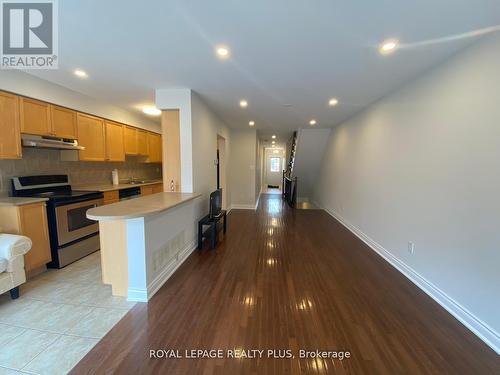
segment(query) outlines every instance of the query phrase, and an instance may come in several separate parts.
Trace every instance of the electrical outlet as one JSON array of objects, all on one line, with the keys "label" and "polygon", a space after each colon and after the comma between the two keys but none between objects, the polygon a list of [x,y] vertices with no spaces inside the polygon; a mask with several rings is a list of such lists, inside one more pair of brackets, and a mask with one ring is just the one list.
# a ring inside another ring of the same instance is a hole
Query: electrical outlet
[{"label": "electrical outlet", "polygon": [[408,251],[412,256],[415,252],[415,244],[413,242],[409,241],[408,244]]}]

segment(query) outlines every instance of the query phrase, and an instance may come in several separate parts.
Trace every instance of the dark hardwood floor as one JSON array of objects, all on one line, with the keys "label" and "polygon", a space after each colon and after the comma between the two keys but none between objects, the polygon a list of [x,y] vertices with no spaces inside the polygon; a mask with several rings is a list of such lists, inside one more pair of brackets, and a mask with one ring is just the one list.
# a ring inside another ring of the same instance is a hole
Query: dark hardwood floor
[{"label": "dark hardwood floor", "polygon": [[[206,249],[193,253],[148,304],[137,304],[73,370],[73,374],[96,373],[144,374],[370,374],[500,374],[500,358],[449,314],[325,212],[320,210],[291,210],[283,205],[279,196],[262,195],[258,211],[233,210],[228,217],[228,233],[214,253]],[[178,350],[203,349],[290,349],[297,357],[299,349],[311,350],[350,351],[349,359],[249,359],[149,359],[152,349]]]}]

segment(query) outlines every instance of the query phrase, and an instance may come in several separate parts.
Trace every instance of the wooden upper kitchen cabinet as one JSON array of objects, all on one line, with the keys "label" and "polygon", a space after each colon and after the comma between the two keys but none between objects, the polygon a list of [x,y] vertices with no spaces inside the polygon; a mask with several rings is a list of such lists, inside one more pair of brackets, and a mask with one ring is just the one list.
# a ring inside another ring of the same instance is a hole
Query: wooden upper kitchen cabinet
[{"label": "wooden upper kitchen cabinet", "polygon": [[3,92],[0,92],[0,159],[20,159],[22,156],[22,152],[20,134],[20,121],[19,98],[18,96]]},{"label": "wooden upper kitchen cabinet", "polygon": [[52,131],[50,111],[50,105],[47,103],[32,99],[23,97],[20,97],[20,112],[21,132],[29,134],[50,136],[54,135]]},{"label": "wooden upper kitchen cabinet", "polygon": [[44,266],[52,260],[49,240],[46,209],[44,202],[19,206],[4,206],[0,207],[0,226],[3,233],[18,234],[29,237],[32,241],[32,246],[29,252],[24,256],[25,270],[28,271]]},{"label": "wooden upper kitchen cabinet", "polygon": [[106,161],[125,161],[124,134],[124,126],[121,124],[109,121],[105,121],[106,145]]},{"label": "wooden upper kitchen cabinet", "polygon": [[142,156],[146,156],[149,154],[148,147],[148,132],[145,130],[137,129],[137,154]]},{"label": "wooden upper kitchen cabinet", "polygon": [[53,105],[50,105],[51,117],[51,131],[52,135],[62,138],[77,139],[77,117],[76,112],[70,109],[65,108]]},{"label": "wooden upper kitchen cabinet", "polygon": [[128,126],[124,126],[124,140],[125,154],[130,155],[137,155],[138,153],[138,131],[136,128]]},{"label": "wooden upper kitchen cabinet", "polygon": [[79,144],[86,149],[79,151],[79,159],[85,161],[105,161],[106,157],[106,141],[104,121],[103,119],[88,115],[77,113],[77,127]]},{"label": "wooden upper kitchen cabinet", "polygon": [[162,154],[161,135],[155,133],[149,132],[148,133],[147,135],[148,139],[148,143],[149,155],[148,162],[153,163],[161,163],[162,161]]}]

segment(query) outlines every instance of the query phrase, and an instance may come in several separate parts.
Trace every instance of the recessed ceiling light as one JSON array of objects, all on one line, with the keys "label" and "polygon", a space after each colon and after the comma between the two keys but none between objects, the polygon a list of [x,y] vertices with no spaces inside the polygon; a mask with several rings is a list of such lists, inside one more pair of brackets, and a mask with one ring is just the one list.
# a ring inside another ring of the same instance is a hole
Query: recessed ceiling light
[{"label": "recessed ceiling light", "polygon": [[240,107],[245,108],[248,106],[248,102],[245,100],[240,100],[240,104],[239,102]]},{"label": "recessed ceiling light", "polygon": [[331,105],[332,107],[337,105],[338,103],[338,99],[334,98],[331,98],[328,103],[330,107]]},{"label": "recessed ceiling light", "polygon": [[317,121],[314,119],[313,119],[309,121],[309,124],[312,125],[316,125]]},{"label": "recessed ceiling light", "polygon": [[76,69],[74,72],[75,75],[81,78],[87,78],[88,76],[86,72],[80,69]]},{"label": "recessed ceiling light", "polygon": [[386,55],[392,53],[397,49],[399,42],[397,39],[391,39],[384,41],[379,47],[379,52],[384,55]]},{"label": "recessed ceiling light", "polygon": [[254,126],[255,125],[255,121],[249,121],[249,126]]},{"label": "recessed ceiling light", "polygon": [[276,135],[272,135],[272,139],[276,139]]},{"label": "recessed ceiling light", "polygon": [[216,47],[216,53],[218,57],[222,59],[226,59],[229,58],[230,54],[229,48],[225,46],[220,46]]},{"label": "recessed ceiling light", "polygon": [[274,141],[272,141],[273,146],[276,142]]},{"label": "recessed ceiling light", "polygon": [[151,115],[153,116],[157,116],[161,114],[161,110],[156,108],[157,107],[149,106],[144,106],[142,110],[145,114]]}]

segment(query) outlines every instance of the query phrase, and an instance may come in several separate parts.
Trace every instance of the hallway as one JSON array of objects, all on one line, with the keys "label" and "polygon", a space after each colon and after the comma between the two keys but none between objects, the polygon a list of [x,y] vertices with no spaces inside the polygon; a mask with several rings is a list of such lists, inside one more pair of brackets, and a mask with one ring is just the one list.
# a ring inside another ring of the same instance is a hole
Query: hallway
[{"label": "hallway", "polygon": [[[497,355],[449,314],[325,212],[321,210],[290,210],[277,195],[261,195],[258,210],[233,210],[228,217],[228,232],[214,253],[204,249],[191,255],[147,305],[138,303],[73,370],[73,374],[114,372],[132,374],[144,373],[189,374],[282,374],[286,373],[387,374],[487,374],[500,373],[500,363]],[[290,349],[297,358],[300,349],[350,352],[350,358],[338,359],[246,359],[150,359],[150,350],[185,350],[200,349]]]}]

